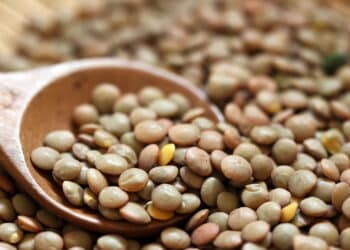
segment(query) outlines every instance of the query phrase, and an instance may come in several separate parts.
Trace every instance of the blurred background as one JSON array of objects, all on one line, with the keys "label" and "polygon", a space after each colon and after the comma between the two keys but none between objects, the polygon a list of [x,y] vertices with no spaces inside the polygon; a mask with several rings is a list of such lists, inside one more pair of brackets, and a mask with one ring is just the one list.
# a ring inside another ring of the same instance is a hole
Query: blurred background
[{"label": "blurred background", "polygon": [[346,61],[349,50],[349,12],[347,1],[305,0],[244,0],[120,0],[0,0],[0,71],[21,70],[78,58],[99,57],[113,57],[134,59],[166,68],[181,74],[197,85],[210,81],[212,73],[215,73],[218,64],[223,62],[240,66],[236,68],[242,76],[249,73],[272,75],[282,83],[287,78],[309,76],[315,77],[333,73],[333,69],[325,67]]}]

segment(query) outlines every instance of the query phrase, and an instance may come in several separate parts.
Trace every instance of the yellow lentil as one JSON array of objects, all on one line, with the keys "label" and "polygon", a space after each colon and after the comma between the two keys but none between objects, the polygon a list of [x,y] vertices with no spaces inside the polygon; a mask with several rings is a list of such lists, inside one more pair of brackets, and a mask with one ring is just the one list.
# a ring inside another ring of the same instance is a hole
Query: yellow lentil
[{"label": "yellow lentil", "polygon": [[291,203],[283,208],[281,214],[281,219],[280,217],[281,222],[288,222],[292,220],[295,216],[297,211],[298,205],[298,203],[294,201],[291,202]]},{"label": "yellow lentil", "polygon": [[340,136],[338,135],[340,134],[333,130],[329,130],[321,135],[321,141],[323,145],[327,150],[329,152],[333,154],[338,153],[339,153],[344,142],[342,137],[341,139],[341,134]]},{"label": "yellow lentil", "polygon": [[147,211],[150,216],[154,219],[163,221],[164,220],[168,220],[175,216],[174,212],[164,211],[161,210],[157,208],[151,204],[147,206]]},{"label": "yellow lentil", "polygon": [[159,154],[159,164],[162,165],[166,165],[173,159],[175,151],[175,145],[171,143],[169,144],[167,144],[162,147]]},{"label": "yellow lentil", "polygon": [[280,111],[281,110],[281,106],[279,102],[275,101],[275,102],[270,103],[267,108],[269,112],[274,113],[276,113]]}]

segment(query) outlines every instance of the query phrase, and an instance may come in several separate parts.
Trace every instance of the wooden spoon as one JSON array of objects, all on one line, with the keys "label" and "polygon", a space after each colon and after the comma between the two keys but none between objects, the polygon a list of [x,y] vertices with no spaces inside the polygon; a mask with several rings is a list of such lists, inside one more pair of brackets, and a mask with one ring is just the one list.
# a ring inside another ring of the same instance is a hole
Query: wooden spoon
[{"label": "wooden spoon", "polygon": [[132,237],[145,237],[158,233],[163,228],[180,222],[186,217],[178,216],[166,222],[153,221],[147,225],[137,225],[126,222],[117,222],[105,219],[96,213],[86,208],[78,208],[71,205],[66,201],[60,188],[53,180],[50,174],[37,169],[31,164],[30,155],[32,150],[41,145],[46,134],[51,131],[59,129],[71,129],[71,115],[75,106],[88,101],[93,89],[98,83],[105,82],[115,83],[124,92],[136,92],[143,87],[151,85],[161,88],[165,93],[179,92],[188,97],[195,107],[203,107],[206,111],[206,116],[218,122],[223,119],[219,111],[207,101],[204,94],[198,89],[192,86],[190,82],[173,74],[143,64],[112,59],[92,59],[65,63],[24,72],[0,74],[0,160],[8,172],[14,179],[19,186],[41,205],[60,217],[70,222],[90,230],[108,233],[113,232]]}]

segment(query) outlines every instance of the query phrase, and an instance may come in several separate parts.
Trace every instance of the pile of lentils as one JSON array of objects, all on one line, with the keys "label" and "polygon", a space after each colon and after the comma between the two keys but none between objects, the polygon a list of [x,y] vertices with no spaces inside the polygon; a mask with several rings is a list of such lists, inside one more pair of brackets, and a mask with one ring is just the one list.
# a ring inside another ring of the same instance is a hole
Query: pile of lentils
[{"label": "pile of lentils", "polygon": [[[44,146],[34,149],[31,155],[32,162],[40,169],[51,171],[55,181],[62,186],[64,195],[73,206],[85,206],[97,211],[109,220],[124,220],[136,224],[149,224],[151,219],[162,220],[169,220],[177,214],[191,214],[201,206],[201,199],[208,205],[216,206],[217,194],[212,193],[212,188],[225,192],[224,184],[213,176],[213,169],[210,159],[210,153],[215,150],[225,150],[224,141],[235,144],[239,138],[231,138],[216,130],[215,123],[202,115],[206,112],[203,108],[191,108],[191,102],[181,93],[172,93],[167,96],[159,89],[154,87],[144,87],[136,94],[130,93],[122,94],[117,86],[107,83],[97,85],[92,94],[92,104],[82,104],[73,111],[73,119],[78,129],[77,136],[68,130],[51,131],[44,139]],[[226,206],[223,198],[218,207]],[[236,205],[232,204],[228,210],[232,210]],[[220,168],[220,161],[215,165]],[[196,195],[200,191],[201,198]]]},{"label": "pile of lentils", "polygon": [[60,185],[67,200],[74,205],[95,211],[110,220],[124,220],[136,224],[146,224],[154,220],[168,220],[182,214],[189,216],[185,224],[164,229],[157,237],[149,241],[138,241],[115,234],[103,235],[74,226],[40,207],[27,195],[16,189],[12,179],[2,170],[0,175],[0,249],[62,249],[79,250],[86,249],[103,250],[228,249],[261,250],[268,249],[325,250],[350,249],[350,66],[348,59],[350,44],[347,18],[317,0],[300,1],[218,0],[185,0],[173,1],[151,0],[107,0],[98,5],[87,6],[78,16],[61,15],[59,20],[49,23],[36,20],[28,28],[13,57],[0,56],[0,67],[4,70],[15,70],[79,58],[107,56],[137,60],[162,67],[180,74],[205,90],[211,101],[219,106],[225,117],[225,122],[215,123],[207,118],[204,112],[178,93],[165,93],[150,86],[137,93],[121,93],[116,86],[104,83],[97,87],[92,94],[91,103],[78,106],[72,116],[76,127],[75,131],[60,130],[48,133],[42,146],[32,152],[32,162],[39,168],[52,173],[53,179]]}]

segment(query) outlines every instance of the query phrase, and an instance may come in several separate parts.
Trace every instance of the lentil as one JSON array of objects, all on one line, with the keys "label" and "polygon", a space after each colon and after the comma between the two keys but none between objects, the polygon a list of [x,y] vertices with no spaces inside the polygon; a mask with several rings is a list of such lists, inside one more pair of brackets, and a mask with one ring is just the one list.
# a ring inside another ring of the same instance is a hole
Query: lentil
[{"label": "lentil", "polygon": [[144,170],[136,168],[131,168],[126,170],[119,176],[118,183],[119,187],[125,191],[130,192],[137,192],[143,190],[143,189],[147,184],[148,180],[148,176],[146,172]]},{"label": "lentil", "polygon": [[163,220],[168,220],[174,217],[174,212],[164,211],[161,210],[157,208],[151,204],[148,206],[147,207],[147,211],[150,216],[155,219],[158,220],[162,221]]},{"label": "lentil", "polygon": [[332,245],[334,246],[338,244],[339,236],[339,234],[337,228],[332,224],[328,222],[321,222],[314,225],[310,228],[309,233],[311,236],[315,236],[322,239],[327,242],[328,245]]},{"label": "lentil", "polygon": [[72,133],[72,132],[64,130],[57,130],[59,131],[54,131],[47,134],[44,140],[44,144],[60,152],[62,152],[69,151],[73,145],[75,141],[75,137]]},{"label": "lentil", "polygon": [[118,187],[114,186],[109,186],[104,188],[99,192],[99,194],[98,199],[100,204],[104,207],[109,208],[117,208],[121,207],[126,204],[129,198],[127,193],[126,193]]},{"label": "lentil", "polygon": [[227,214],[224,212],[213,212],[208,218],[208,222],[214,223],[219,226],[221,232],[227,229],[228,214]]},{"label": "lentil", "polygon": [[296,235],[300,234],[300,232],[298,228],[292,224],[288,223],[284,223],[277,225],[274,229],[272,235],[272,241],[275,246],[281,249],[292,249],[293,245],[293,240]]},{"label": "lentil", "polygon": [[238,231],[243,229],[246,225],[252,222],[257,220],[257,216],[254,210],[250,208],[246,207],[241,207],[232,211],[229,216],[228,220],[228,224],[231,229],[234,230]]},{"label": "lentil", "polygon": [[180,194],[175,187],[169,184],[162,184],[156,187],[155,187],[153,191],[152,192],[152,204],[156,207],[162,210],[167,211],[174,211],[180,207],[182,199]]},{"label": "lentil", "polygon": [[194,230],[191,235],[191,240],[194,245],[199,246],[205,245],[211,242],[216,238],[219,233],[219,227],[217,224],[208,222],[210,223],[207,223],[203,224]]},{"label": "lentil", "polygon": [[120,212],[120,216],[126,220],[133,223],[138,224],[148,224],[151,220],[150,216],[148,214],[144,208],[138,204],[133,202],[129,202],[119,210]]},{"label": "lentil", "polygon": [[146,120],[139,123],[135,126],[135,135],[137,140],[144,143],[153,143],[161,141],[165,136],[167,132],[164,126],[159,123],[155,121],[150,120]]},{"label": "lentil", "polygon": [[203,202],[209,206],[213,206],[216,205],[217,199],[219,194],[223,191],[224,191],[224,186],[220,180],[214,177],[208,177],[203,183],[201,187],[200,193],[202,198]]},{"label": "lentil", "polygon": [[238,247],[242,244],[241,233],[236,231],[233,231],[227,230],[222,232],[216,237],[216,238],[213,243],[215,247],[217,247],[221,249],[230,249]]},{"label": "lentil", "polygon": [[242,157],[235,155],[231,155],[233,156],[227,156],[221,160],[221,169],[224,175],[228,178],[234,182],[243,183],[244,183],[249,180],[252,176],[252,169],[248,161],[247,161]]},{"label": "lentil", "polygon": [[149,176],[153,182],[158,183],[168,183],[173,182],[176,178],[179,172],[177,167],[169,165],[170,166],[161,166],[152,168],[149,172]]},{"label": "lentil", "polygon": [[49,147],[39,147],[32,152],[31,157],[32,162],[38,167],[44,170],[52,170],[54,167],[55,163],[59,160],[60,156],[58,152],[55,150]]},{"label": "lentil", "polygon": [[189,235],[184,231],[180,229],[171,227],[162,231],[160,238],[161,238],[161,242],[167,247],[173,249],[184,249],[190,246],[190,242],[191,240]]},{"label": "lentil", "polygon": [[314,197],[309,197],[301,201],[300,206],[301,211],[306,215],[308,216],[315,217],[319,217],[324,215],[327,213],[328,209],[327,205],[321,199]]},{"label": "lentil", "polygon": [[146,171],[150,170],[153,166],[157,163],[159,155],[159,149],[158,145],[154,144],[149,144],[151,145],[146,146],[140,153],[139,159],[138,166]]},{"label": "lentil", "polygon": [[183,146],[189,146],[194,144],[200,137],[200,131],[197,126],[190,124],[178,124],[180,125],[175,125],[170,128],[168,134],[169,132],[169,137],[171,141],[173,141],[176,145]]},{"label": "lentil", "polygon": [[175,145],[173,144],[165,144],[161,149],[159,155],[159,164],[162,165],[166,165],[173,159],[175,151]]},{"label": "lentil", "polygon": [[192,147],[187,150],[186,149],[185,158],[185,163],[186,161],[188,167],[195,173],[201,176],[206,176],[210,175],[212,171],[212,167],[210,161],[209,155],[203,150],[197,147]]},{"label": "lentil", "polygon": [[281,212],[281,216],[280,218],[281,222],[288,222],[292,220],[296,215],[297,210],[298,206],[298,203],[294,201],[288,205],[282,208]]}]

